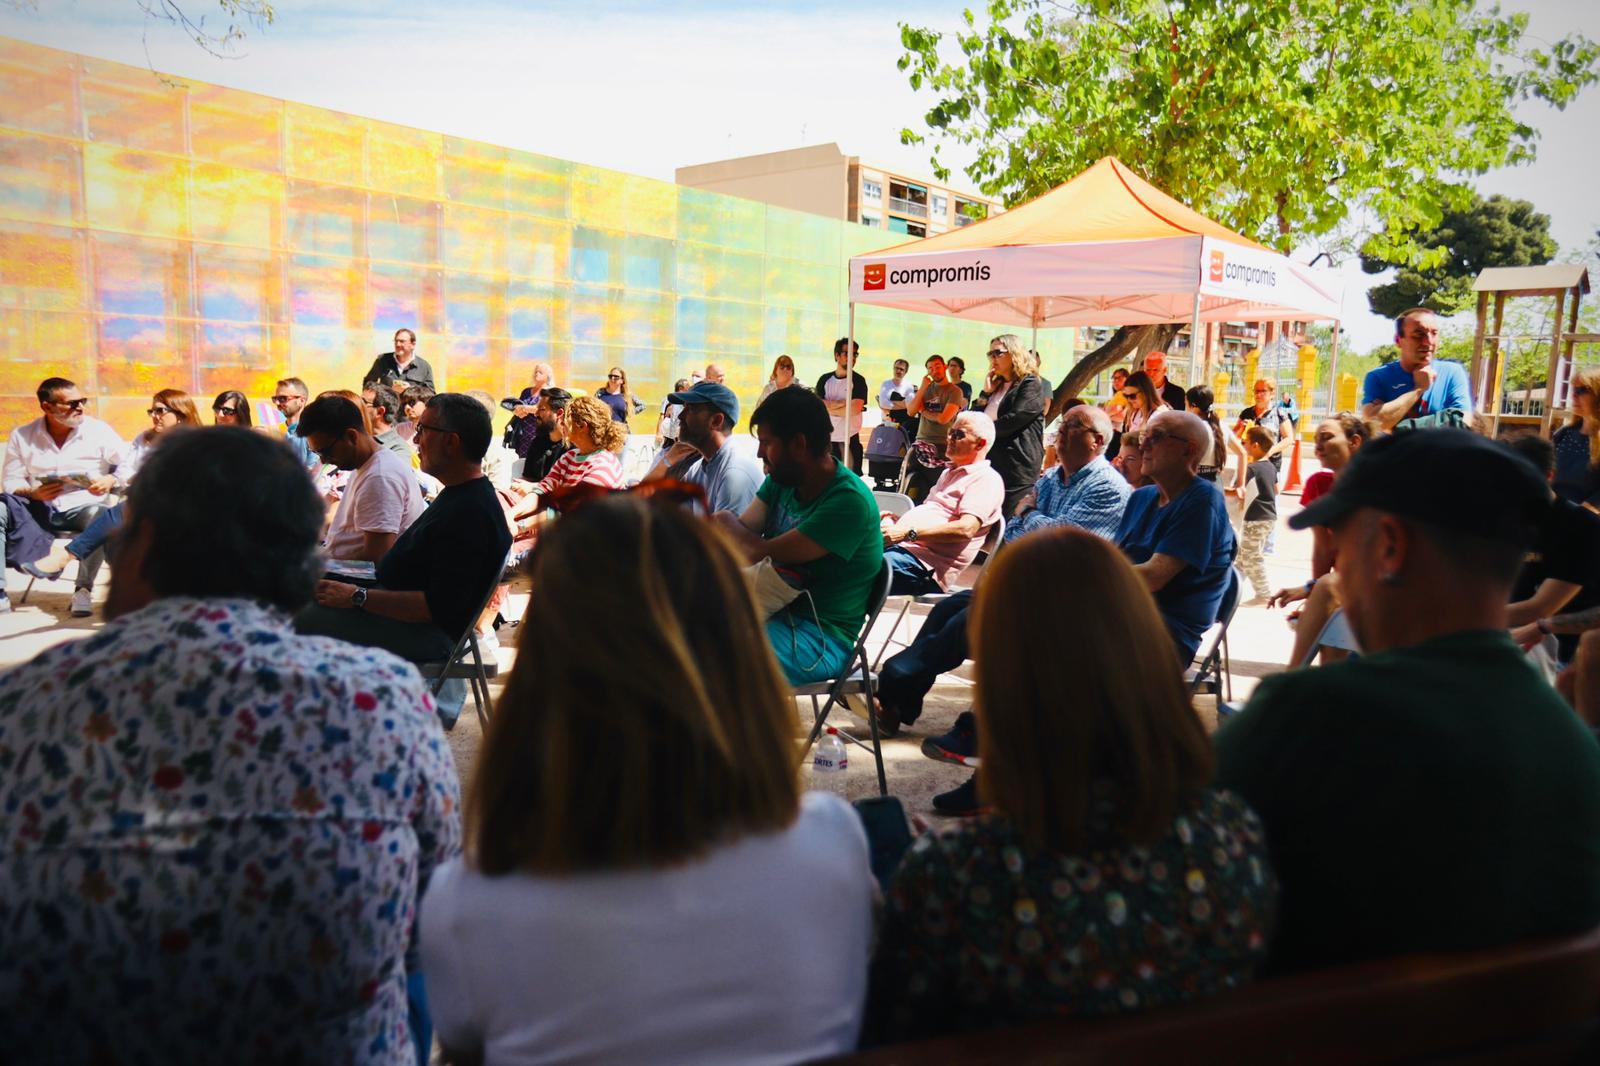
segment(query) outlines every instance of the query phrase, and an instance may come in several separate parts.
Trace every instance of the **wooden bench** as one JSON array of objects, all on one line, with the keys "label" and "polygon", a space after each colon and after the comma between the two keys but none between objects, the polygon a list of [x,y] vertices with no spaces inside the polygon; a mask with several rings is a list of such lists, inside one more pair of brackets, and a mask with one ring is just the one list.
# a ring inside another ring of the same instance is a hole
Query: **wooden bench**
[{"label": "wooden bench", "polygon": [[1099,1021],[1065,1019],[875,1049],[831,1061],[859,1066],[963,1064],[1068,1064],[1072,1066],[1193,1064],[1328,1066],[1401,1063],[1460,1064],[1600,1064],[1600,928],[1575,938],[1534,941],[1486,951],[1405,957],[1274,979],[1197,1003]]}]

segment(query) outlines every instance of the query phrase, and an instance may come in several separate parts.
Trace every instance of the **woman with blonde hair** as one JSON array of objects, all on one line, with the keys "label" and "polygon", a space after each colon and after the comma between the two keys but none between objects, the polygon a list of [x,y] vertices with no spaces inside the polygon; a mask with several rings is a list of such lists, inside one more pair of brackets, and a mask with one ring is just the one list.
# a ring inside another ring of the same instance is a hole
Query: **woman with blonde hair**
[{"label": "woman with blonde hair", "polygon": [[1002,516],[1009,518],[1014,514],[1018,503],[1033,486],[1042,469],[1044,416],[1050,399],[1043,380],[1038,373],[1039,361],[1036,353],[1026,348],[1016,334],[1005,334],[992,339],[987,353],[990,367],[983,391],[973,403],[973,409],[984,411],[994,423],[996,436],[988,457],[992,468],[1001,475],[1006,490]]},{"label": "woman with blonde hair", "polygon": [[543,536],[532,561],[533,594],[522,629],[548,638],[524,642],[491,722],[465,806],[464,857],[435,871],[421,910],[422,953],[437,1034],[452,1062],[805,1062],[852,1051],[860,1027],[871,926],[872,887],[865,836],[853,811],[828,793],[799,795],[793,707],[731,543],[713,526],[683,508],[615,493],[575,507]]},{"label": "woman with blonde hair", "polygon": [[516,401],[508,400],[502,401],[502,406],[509,406],[513,417],[506,427],[502,443],[514,451],[518,458],[525,459],[531,446],[538,435],[538,424],[534,416],[541,393],[544,389],[555,386],[553,366],[543,361],[533,363],[530,373],[530,384],[523,389]]},{"label": "woman with blonde hair", "polygon": [[1556,472],[1553,484],[1554,490],[1566,500],[1600,510],[1600,398],[1600,368],[1589,368],[1575,373],[1571,383],[1571,400],[1572,414],[1567,423],[1555,431],[1552,438],[1556,456]]},{"label": "woman with blonde hair", "polygon": [[793,385],[795,378],[795,368],[792,359],[786,354],[780,354],[775,361],[769,380],[764,386],[759,396],[756,406],[759,407],[766,398],[779,389]]},{"label": "woman with blonde hair", "polygon": [[626,372],[621,366],[614,366],[609,370],[606,383],[595,392],[595,398],[603,402],[609,410],[611,418],[623,426],[624,437],[628,432],[628,421],[632,414],[637,414],[645,409],[645,404],[631,393],[627,380]]},{"label": "woman with blonde hair", "polygon": [[[623,448],[627,435],[626,425],[613,420],[606,404],[594,397],[574,396],[561,414],[567,440],[573,446],[559,458],[547,476],[533,485],[513,512],[513,519],[519,521],[534,515],[546,505],[549,494],[580,482],[611,489],[622,488],[624,477],[618,454]],[[528,531],[534,523],[524,522],[516,527],[518,536]]]},{"label": "woman with blonde hair", "polygon": [[[1109,1015],[1207,996],[1245,984],[1264,953],[1278,894],[1258,818],[1234,795],[1212,789],[1213,750],[1171,659],[1171,641],[1146,585],[1116,546],[1086,531],[1062,525],[1018,540],[996,555],[977,590],[970,624],[977,672],[974,708],[979,756],[978,792],[991,811],[949,831],[925,835],[913,845],[891,883],[874,966],[871,1017],[886,1022],[888,1039],[988,1028],[1048,1017]],[[1027,620],[1028,639],[1018,637],[1019,620]]]}]

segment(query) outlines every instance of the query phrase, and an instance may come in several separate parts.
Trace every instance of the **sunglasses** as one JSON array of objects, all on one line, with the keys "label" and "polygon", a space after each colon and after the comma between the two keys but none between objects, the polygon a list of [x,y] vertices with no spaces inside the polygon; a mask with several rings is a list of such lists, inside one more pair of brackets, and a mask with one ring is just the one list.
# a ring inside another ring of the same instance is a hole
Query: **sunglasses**
[{"label": "sunglasses", "polygon": [[238,413],[238,408],[230,406],[217,406],[213,408],[213,412],[218,415],[224,415],[233,416]]},{"label": "sunglasses", "polygon": [[293,400],[302,398],[301,397],[289,395],[276,395],[270,398],[274,404],[284,404]]},{"label": "sunglasses", "polygon": [[55,406],[68,408],[74,411],[80,411],[84,410],[89,402],[88,398],[80,398],[80,399],[64,401],[49,401]]},{"label": "sunglasses", "polygon": [[997,358],[1007,354],[1005,350],[995,349],[987,351],[987,357],[992,358]]},{"label": "sunglasses", "polygon": [[618,374],[610,374],[607,376],[607,380],[622,380],[622,375]]},{"label": "sunglasses", "polygon": [[967,439],[970,435],[967,431],[960,429],[951,429],[947,435],[947,439],[952,440],[962,440]]},{"label": "sunglasses", "polygon": [[154,417],[163,416],[175,413],[172,409],[164,406],[157,405],[147,410],[147,415]]},{"label": "sunglasses", "polygon": [[1124,392],[1121,394],[1124,399],[1132,401],[1139,398],[1140,394],[1134,390],[1129,392]]}]

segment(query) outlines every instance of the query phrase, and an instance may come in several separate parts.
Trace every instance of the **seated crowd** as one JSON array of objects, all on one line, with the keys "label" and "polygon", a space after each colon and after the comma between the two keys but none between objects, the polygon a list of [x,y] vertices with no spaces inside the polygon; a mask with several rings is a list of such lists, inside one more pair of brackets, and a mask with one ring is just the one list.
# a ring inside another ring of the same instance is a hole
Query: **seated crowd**
[{"label": "seated crowd", "polygon": [[[835,426],[860,391],[848,380],[771,388],[748,418],[764,473],[729,440],[741,408],[718,369],[670,396],[674,437],[639,490],[622,492],[619,422],[635,405],[620,367],[598,397],[561,390],[543,366],[495,441],[489,396],[442,392],[399,334],[362,394],[312,393],[296,378],[277,384],[288,442],[250,429],[244,397],[222,393],[206,428],[183,392],[157,393],[148,430],[132,446],[85,414],[83,393],[61,378],[40,385],[41,419],[14,432],[4,468],[6,558],[50,577],[77,558],[80,588],[115,535],[105,627],[0,676],[0,821],[11,864],[0,893],[0,1039],[59,1061],[427,1062],[435,1036],[448,1062],[801,1062],[880,1044],[1060,1017],[1096,1018],[1204,999],[1273,975],[1419,952],[1479,948],[1588,930],[1600,916],[1600,634],[1552,650],[1569,668],[1553,686],[1523,653],[1600,594],[1600,518],[1553,504],[1554,452],[1432,425],[1382,435],[1368,418],[1342,414],[1316,429],[1327,476],[1289,524],[1317,530],[1312,580],[1270,598],[1304,601],[1300,627],[1345,617],[1359,655],[1270,677],[1209,737],[1183,678],[1205,634],[1240,596],[1237,537],[1218,475],[1243,450],[1263,497],[1280,439],[1265,407],[1237,441],[1219,426],[1208,391],[1177,388],[1158,359],[1129,376],[1120,410],[1067,405],[1042,467],[1048,386],[1013,335],[990,342],[991,375],[971,409],[941,359],[901,408],[939,422],[919,456],[919,501],[903,514],[882,511]],[[792,685],[836,676],[881,592],[944,593],[908,646],[882,663],[873,714],[888,733],[914,725],[939,674],[975,660],[974,705],[924,751],[977,769],[934,808],[973,816],[884,857],[882,831],[826,791],[803,792]],[[519,545],[532,589],[515,663],[488,726],[465,802],[445,735],[462,693],[433,693],[413,664],[443,660],[464,633],[489,625]],[[1423,405],[1432,381],[1420,373],[1394,396]],[[987,543],[991,554],[972,588],[955,584]],[[1409,417],[1403,403],[1379,396],[1382,425]]]}]

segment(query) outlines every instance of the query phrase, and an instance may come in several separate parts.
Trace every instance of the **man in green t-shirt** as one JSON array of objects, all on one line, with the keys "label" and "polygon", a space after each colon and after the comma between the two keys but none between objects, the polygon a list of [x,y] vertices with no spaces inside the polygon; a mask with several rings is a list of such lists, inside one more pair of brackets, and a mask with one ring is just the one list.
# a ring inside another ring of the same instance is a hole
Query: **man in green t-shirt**
[{"label": "man in green t-shirt", "polygon": [[742,516],[723,512],[713,517],[732,535],[752,562],[767,557],[802,594],[766,622],[769,641],[789,681],[794,684],[833,678],[844,664],[865,618],[871,589],[884,564],[876,501],[860,477],[837,461],[829,449],[832,425],[826,405],[815,394],[802,389],[780,389],[768,397],[750,417],[768,475]]},{"label": "man in green t-shirt", "polygon": [[1548,488],[1527,461],[1464,429],[1395,434],[1363,446],[1329,492],[1291,518],[1292,527],[1329,527],[1337,554],[1341,603],[1363,650],[1360,659],[1268,677],[1216,737],[1217,785],[1240,794],[1261,816],[1282,890],[1280,923],[1268,965],[1279,972],[1417,952],[1474,949],[1585,930],[1600,922],[1600,745],[1527,660],[1506,633],[1506,606],[1514,580],[1548,503]]}]

